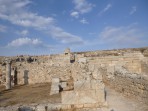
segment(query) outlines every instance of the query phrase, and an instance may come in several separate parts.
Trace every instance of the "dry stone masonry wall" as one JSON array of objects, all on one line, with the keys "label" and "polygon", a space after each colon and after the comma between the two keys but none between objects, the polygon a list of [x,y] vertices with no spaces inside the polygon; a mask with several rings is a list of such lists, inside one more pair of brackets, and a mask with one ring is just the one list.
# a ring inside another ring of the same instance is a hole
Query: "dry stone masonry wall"
[{"label": "dry stone masonry wall", "polygon": [[119,71],[119,68],[114,68],[117,66],[108,68],[108,70],[101,73],[105,73],[103,75],[103,79],[105,83],[113,88],[117,91],[121,93],[129,98],[133,98],[141,102],[145,102],[143,103],[148,104],[148,77],[147,75],[143,75],[136,73],[129,73],[126,69],[122,68],[121,67]]}]

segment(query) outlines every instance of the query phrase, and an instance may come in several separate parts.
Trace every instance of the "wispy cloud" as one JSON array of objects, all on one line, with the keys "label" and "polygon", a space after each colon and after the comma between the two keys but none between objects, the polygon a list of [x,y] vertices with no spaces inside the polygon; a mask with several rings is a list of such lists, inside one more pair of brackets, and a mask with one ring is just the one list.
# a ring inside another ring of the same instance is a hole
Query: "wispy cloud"
[{"label": "wispy cloud", "polygon": [[31,45],[38,45],[43,44],[41,43],[43,42],[38,39],[37,38],[33,39],[27,37],[25,38],[19,38],[10,42],[9,44],[8,42],[8,47],[17,47]]},{"label": "wispy cloud", "polygon": [[83,14],[90,12],[95,5],[91,3],[90,3],[86,0],[73,0],[73,2],[75,6],[72,12],[73,13],[70,13],[71,16],[77,18],[79,18],[80,15]]},{"label": "wispy cloud", "polygon": [[107,11],[112,7],[112,4],[107,4],[105,8],[101,11],[99,13],[100,16]]},{"label": "wispy cloud", "polygon": [[135,6],[133,6],[129,14],[131,15],[135,13],[137,11],[137,7]]},{"label": "wispy cloud", "polygon": [[84,18],[79,21],[83,24],[89,24],[89,22]]},{"label": "wispy cloud", "polygon": [[63,43],[65,43],[68,44],[66,43],[71,44],[83,44],[84,41],[78,36],[74,35],[64,31],[59,27],[52,27],[50,31],[50,33],[52,36],[53,37],[58,40],[59,40]]},{"label": "wispy cloud", "polygon": [[29,32],[28,30],[23,30],[21,31],[16,31],[16,35],[17,34],[21,36],[26,36],[30,33]]},{"label": "wispy cloud", "polygon": [[75,10],[76,10],[81,13],[81,14],[90,12],[92,9],[94,5],[88,2],[86,1],[88,0],[73,0],[73,2],[75,5]]},{"label": "wispy cloud", "polygon": [[101,44],[106,44],[114,46],[117,48],[130,46],[134,47],[132,46],[141,46],[145,44],[146,44],[146,42],[144,38],[143,39],[144,35],[144,32],[141,32],[140,29],[136,28],[135,25],[132,25],[134,24],[128,26],[114,27],[108,26],[104,28],[104,30],[100,33],[99,38],[100,45]]},{"label": "wispy cloud", "polygon": [[0,32],[5,32],[7,28],[6,26],[2,25],[0,25]]},{"label": "wispy cloud", "polygon": [[79,12],[75,11],[74,11],[70,14],[72,17],[79,18]]}]

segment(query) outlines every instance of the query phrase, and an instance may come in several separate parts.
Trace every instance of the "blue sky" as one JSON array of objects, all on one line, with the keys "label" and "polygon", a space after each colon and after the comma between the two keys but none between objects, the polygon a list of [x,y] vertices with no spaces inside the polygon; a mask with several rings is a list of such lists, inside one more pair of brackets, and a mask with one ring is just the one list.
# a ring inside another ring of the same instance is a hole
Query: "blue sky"
[{"label": "blue sky", "polygon": [[65,48],[69,47],[73,51],[88,51],[108,49],[122,48],[139,47],[143,47],[148,46],[148,0],[0,0],[0,55],[3,56],[3,55],[7,56],[24,54],[31,55],[41,55],[57,53],[62,53]]}]

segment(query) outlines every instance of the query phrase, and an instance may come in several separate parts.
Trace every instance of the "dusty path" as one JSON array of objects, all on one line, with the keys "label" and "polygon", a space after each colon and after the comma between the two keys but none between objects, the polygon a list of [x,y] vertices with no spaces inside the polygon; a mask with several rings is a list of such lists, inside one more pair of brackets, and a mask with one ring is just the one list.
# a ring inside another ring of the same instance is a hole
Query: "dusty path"
[{"label": "dusty path", "polygon": [[141,103],[139,103],[135,101],[122,96],[121,94],[116,92],[112,89],[108,87],[106,87],[107,95],[107,99],[109,107],[108,109],[104,108],[97,110],[100,111],[148,111],[148,106],[145,105]]}]

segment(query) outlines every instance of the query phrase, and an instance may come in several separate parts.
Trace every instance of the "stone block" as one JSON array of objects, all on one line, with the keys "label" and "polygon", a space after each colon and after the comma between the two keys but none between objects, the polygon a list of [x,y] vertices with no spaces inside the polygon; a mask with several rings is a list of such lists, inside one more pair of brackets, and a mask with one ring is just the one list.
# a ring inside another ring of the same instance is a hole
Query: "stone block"
[{"label": "stone block", "polygon": [[72,91],[63,91],[61,94],[61,98],[62,104],[78,104],[79,95],[78,92]]},{"label": "stone block", "polygon": [[51,90],[59,90],[59,84],[56,84],[52,83]]},{"label": "stone block", "polygon": [[95,108],[96,106],[96,104],[84,104],[84,108]]},{"label": "stone block", "polygon": [[52,83],[51,88],[50,95],[57,94],[59,93],[59,84],[60,86],[59,82],[59,78],[52,78]]},{"label": "stone block", "polygon": [[50,95],[57,94],[59,93],[59,90],[51,90],[50,93]]},{"label": "stone block", "polygon": [[[24,106],[23,107],[19,107],[18,110],[19,111],[34,111],[33,108]],[[18,111],[16,110],[12,110],[13,111]],[[10,108],[9,110],[9,111],[10,111]],[[1,110],[0,109],[0,111],[1,111]],[[2,111],[3,111],[3,110],[2,109]],[[8,111],[8,110],[7,110],[7,111]]]},{"label": "stone block", "polygon": [[99,90],[100,89],[96,90],[96,98],[98,102],[100,102],[104,103],[105,101],[105,91],[103,89]]},{"label": "stone block", "polygon": [[73,106],[75,107],[73,108],[79,109],[83,108],[84,105],[82,104],[77,104]]},{"label": "stone block", "polygon": [[67,82],[63,82],[60,84],[62,88],[66,88],[67,86]]},{"label": "stone block", "polygon": [[83,90],[85,91],[78,91],[79,98],[78,101],[79,104],[90,104],[98,102],[96,100],[96,95],[95,90],[86,90],[88,91]]},{"label": "stone block", "polygon": [[45,106],[47,109],[46,111],[57,111],[58,109],[58,111],[62,108],[62,104],[58,103],[60,104],[52,104],[50,103]]},{"label": "stone block", "polygon": [[62,105],[61,109],[63,110],[67,110],[71,109],[71,105]]},{"label": "stone block", "polygon": [[74,84],[74,90],[85,90],[90,89],[90,80],[83,80],[81,81],[75,81]]},{"label": "stone block", "polygon": [[101,93],[103,92],[100,92],[96,93],[96,90],[86,90],[88,91],[84,90],[82,91],[63,91],[61,94],[62,100],[62,104],[72,104],[76,105],[83,104],[94,104],[100,102],[100,103],[105,101],[104,100],[104,99],[102,101],[102,97],[97,97],[99,96],[103,96],[103,97],[105,96]]},{"label": "stone block", "polygon": [[52,86],[51,91],[53,90],[54,91],[59,91],[59,87],[53,87]]},{"label": "stone block", "polygon": [[45,108],[45,106],[43,105],[39,105],[36,107],[36,111],[46,111]]}]

